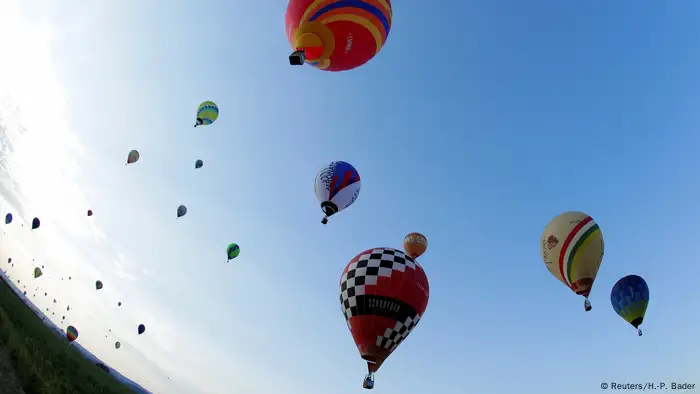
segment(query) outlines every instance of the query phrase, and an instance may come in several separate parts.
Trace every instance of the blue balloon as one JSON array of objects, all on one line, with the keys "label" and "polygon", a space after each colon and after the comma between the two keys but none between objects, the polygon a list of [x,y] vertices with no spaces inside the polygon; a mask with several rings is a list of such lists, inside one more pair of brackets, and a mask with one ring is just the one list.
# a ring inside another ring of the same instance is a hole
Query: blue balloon
[{"label": "blue balloon", "polygon": [[5,224],[9,224],[11,223],[13,219],[13,215],[11,213],[7,213],[6,217],[5,218]]},{"label": "blue balloon", "polygon": [[637,275],[629,275],[620,279],[613,287],[611,293],[611,303],[616,313],[637,329],[639,336],[643,335],[639,327],[643,322],[648,305],[649,299],[649,289],[645,280],[641,277]]}]

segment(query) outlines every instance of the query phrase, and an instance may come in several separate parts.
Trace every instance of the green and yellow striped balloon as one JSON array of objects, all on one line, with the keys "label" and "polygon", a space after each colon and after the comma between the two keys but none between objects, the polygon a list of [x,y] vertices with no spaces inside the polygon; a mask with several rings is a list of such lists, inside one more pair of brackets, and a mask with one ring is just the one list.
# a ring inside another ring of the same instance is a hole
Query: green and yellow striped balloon
[{"label": "green and yellow striped balloon", "polygon": [[218,107],[213,101],[206,101],[201,103],[197,111],[197,116],[196,123],[194,127],[205,125],[209,125],[216,121],[217,117],[218,119],[219,111]]}]

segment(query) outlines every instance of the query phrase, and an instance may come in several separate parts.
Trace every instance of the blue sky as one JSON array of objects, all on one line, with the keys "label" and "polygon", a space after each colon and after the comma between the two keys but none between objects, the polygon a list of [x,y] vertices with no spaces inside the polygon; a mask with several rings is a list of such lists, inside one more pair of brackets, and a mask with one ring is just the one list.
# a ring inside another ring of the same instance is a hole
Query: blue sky
[{"label": "blue sky", "polygon": [[[0,66],[0,117],[1,127],[0,208],[43,218],[42,230],[30,235],[13,226],[1,240],[2,265],[11,254],[16,263],[7,273],[28,282],[32,257],[47,265],[41,286],[74,309],[66,319],[80,329],[80,343],[124,374],[158,393],[359,393],[365,370],[338,306],[338,282],[342,269],[355,254],[375,246],[400,247],[404,234],[417,230],[429,236],[430,250],[420,259],[431,283],[430,303],[421,324],[378,372],[377,393],[528,392],[586,394],[599,390],[601,382],[692,382],[699,368],[695,279],[700,274],[697,217],[700,122],[696,104],[700,95],[697,23],[700,3],[689,1],[661,2],[452,1],[395,3],[393,30],[381,55],[360,69],[339,74],[288,66],[283,1],[213,1],[206,7],[186,1],[112,2],[5,0],[0,2],[0,49],[5,55]],[[588,212],[601,224],[607,252],[591,295],[594,310],[584,314],[581,300],[555,280],[539,258],[539,236],[550,218],[568,209]],[[320,167],[333,159],[353,162],[363,178],[359,201],[323,226],[312,179]],[[645,277],[652,291],[642,339],[610,308],[609,290],[620,277],[633,273]],[[192,129],[194,109],[202,100],[215,100],[222,112],[211,127]],[[225,266],[225,248],[231,241],[241,244],[241,257]],[[130,149],[140,149],[142,161],[131,167],[123,164]],[[177,205],[188,205],[188,216],[175,221]],[[136,324],[146,323],[147,333],[137,338]],[[205,168],[194,173],[193,162],[203,158]],[[106,284],[102,292],[93,291],[98,277]],[[92,221],[83,216],[87,207],[96,211]]]}]

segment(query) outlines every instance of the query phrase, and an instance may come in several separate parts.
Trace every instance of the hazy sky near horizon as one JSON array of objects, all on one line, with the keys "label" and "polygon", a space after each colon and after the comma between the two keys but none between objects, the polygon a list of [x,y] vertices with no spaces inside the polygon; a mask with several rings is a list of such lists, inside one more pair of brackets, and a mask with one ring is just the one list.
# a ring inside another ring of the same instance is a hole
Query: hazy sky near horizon
[{"label": "hazy sky near horizon", "polygon": [[[325,73],[309,67],[290,68],[283,20],[286,1],[215,1],[205,8],[193,1],[107,2],[36,0],[0,0],[0,213],[15,212],[15,221],[0,238],[0,265],[21,286],[41,287],[33,301],[80,329],[80,343],[117,370],[155,393],[359,394],[366,367],[358,355],[338,305],[338,279],[347,262],[359,252],[377,246],[400,247],[404,234],[417,230],[429,236],[430,249],[421,259],[431,284],[430,304],[420,325],[378,372],[376,393],[524,392],[587,394],[600,389],[601,382],[692,382],[699,369],[696,306],[700,251],[693,246],[700,235],[698,202],[700,61],[696,28],[700,3],[689,1],[643,4],[629,0],[613,2],[493,1],[394,4],[394,24],[385,49],[365,67],[345,73]],[[584,314],[581,300],[554,279],[539,258],[539,235],[550,218],[568,209],[588,212],[601,224],[607,253],[591,296],[594,310]],[[319,168],[334,159],[354,163],[363,178],[358,202],[323,226],[312,183]],[[620,277],[634,273],[645,277],[652,291],[642,338],[610,308],[609,290]],[[214,125],[193,130],[195,108],[203,100],[217,101],[222,113]],[[225,248],[231,241],[241,244],[241,257],[226,265]],[[141,151],[141,160],[133,166],[123,165],[131,148]],[[188,205],[188,216],[176,221],[174,212],[179,204]],[[32,265],[45,265],[43,278],[31,280]],[[30,234],[27,225],[37,215],[43,226]],[[135,334],[139,322],[148,326],[144,336]],[[104,281],[105,289],[95,292],[96,279]],[[193,166],[200,157],[205,167],[195,172]]]}]

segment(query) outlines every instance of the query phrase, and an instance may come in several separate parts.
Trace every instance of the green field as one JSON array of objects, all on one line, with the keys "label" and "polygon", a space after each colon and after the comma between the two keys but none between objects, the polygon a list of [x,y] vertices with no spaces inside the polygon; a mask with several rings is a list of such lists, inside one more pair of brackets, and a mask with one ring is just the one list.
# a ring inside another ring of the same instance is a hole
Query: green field
[{"label": "green field", "polygon": [[[49,328],[21,301],[2,279],[0,279],[0,351],[8,353],[17,378],[26,394],[64,394],[133,393],[133,392],[68,345],[67,341],[59,337]],[[3,384],[7,379],[7,368],[0,368],[0,393],[17,393]]]}]

